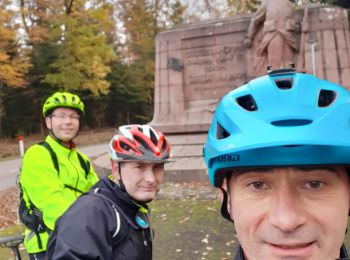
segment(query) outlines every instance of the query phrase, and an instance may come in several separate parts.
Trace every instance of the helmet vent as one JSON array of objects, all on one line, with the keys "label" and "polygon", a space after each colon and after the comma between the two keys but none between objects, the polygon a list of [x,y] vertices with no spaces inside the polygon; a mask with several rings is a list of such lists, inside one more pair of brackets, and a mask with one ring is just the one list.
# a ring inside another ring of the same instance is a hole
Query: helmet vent
[{"label": "helmet vent", "polygon": [[216,136],[218,140],[223,139],[224,139],[230,136],[230,134],[226,129],[221,126],[221,124],[217,123],[217,127]]},{"label": "helmet vent", "polygon": [[291,78],[281,78],[277,79],[274,79],[275,83],[279,89],[283,90],[287,90],[292,88],[293,84],[293,79]]},{"label": "helmet vent", "polygon": [[153,131],[150,130],[150,140],[154,143],[152,144],[157,145],[158,141],[157,137],[156,136]]},{"label": "helmet vent", "polygon": [[152,150],[152,149],[148,143],[140,137],[136,135],[134,135],[135,140],[143,147],[147,150]]},{"label": "helmet vent", "polygon": [[164,138],[162,145],[162,151],[166,150],[167,144],[166,138],[165,140]]},{"label": "helmet vent", "polygon": [[258,109],[258,108],[254,99],[252,95],[244,95],[246,96],[242,96],[236,99],[237,103],[243,108],[248,111],[257,111]]},{"label": "helmet vent", "polygon": [[125,150],[127,151],[131,150],[131,147],[127,144],[124,142],[120,141],[120,147]]},{"label": "helmet vent", "polygon": [[336,97],[336,92],[331,90],[321,90],[319,95],[318,104],[319,107],[326,107],[332,104]]},{"label": "helmet vent", "polygon": [[312,123],[313,122],[312,120],[304,119],[292,119],[290,120],[283,120],[275,121],[271,122],[272,125],[281,127],[285,127],[302,126],[307,125]]}]

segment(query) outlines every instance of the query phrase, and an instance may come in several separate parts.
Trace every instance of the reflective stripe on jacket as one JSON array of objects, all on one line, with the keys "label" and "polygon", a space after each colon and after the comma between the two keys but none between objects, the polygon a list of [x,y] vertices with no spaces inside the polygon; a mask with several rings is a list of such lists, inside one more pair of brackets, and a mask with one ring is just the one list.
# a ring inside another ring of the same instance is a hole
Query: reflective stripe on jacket
[{"label": "reflective stripe on jacket", "polygon": [[[31,202],[43,213],[43,219],[45,224],[50,230],[54,229],[57,218],[61,216],[65,211],[82,193],[86,191],[99,180],[90,163],[90,171],[87,175],[81,165],[75,148],[70,149],[62,145],[50,136],[45,139],[56,155],[59,167],[59,174],[55,168],[49,151],[44,147],[40,145],[34,145],[27,150],[24,156],[21,170],[20,181],[23,191],[24,199],[29,207],[28,196]],[[47,232],[39,233],[43,247],[42,249],[39,248],[38,239],[32,231],[26,229],[24,244],[28,253],[34,253],[46,250],[46,245],[48,240],[48,236]],[[79,152],[85,161],[89,161],[86,155]]]}]

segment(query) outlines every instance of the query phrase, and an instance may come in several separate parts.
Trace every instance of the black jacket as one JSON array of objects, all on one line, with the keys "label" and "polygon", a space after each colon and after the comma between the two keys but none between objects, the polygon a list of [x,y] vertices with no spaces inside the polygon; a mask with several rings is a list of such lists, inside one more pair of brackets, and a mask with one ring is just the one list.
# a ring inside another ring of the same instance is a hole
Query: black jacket
[{"label": "black jacket", "polygon": [[81,196],[67,211],[57,222],[54,232],[50,236],[47,249],[47,259],[68,259],[72,260],[81,259],[87,260],[92,259],[145,260],[152,260],[152,243],[150,233],[150,228],[143,229],[139,227],[135,221],[135,216],[139,213],[139,208],[126,193],[121,190],[115,183],[106,177],[95,184],[87,194]]},{"label": "black jacket", "polygon": [[[342,259],[345,260],[349,260],[347,251],[345,247],[346,246],[342,246],[340,250],[340,258],[337,259],[340,260]],[[235,260],[243,260],[245,259],[243,253],[243,251],[240,245],[239,248],[237,250],[236,255],[234,259]]]}]

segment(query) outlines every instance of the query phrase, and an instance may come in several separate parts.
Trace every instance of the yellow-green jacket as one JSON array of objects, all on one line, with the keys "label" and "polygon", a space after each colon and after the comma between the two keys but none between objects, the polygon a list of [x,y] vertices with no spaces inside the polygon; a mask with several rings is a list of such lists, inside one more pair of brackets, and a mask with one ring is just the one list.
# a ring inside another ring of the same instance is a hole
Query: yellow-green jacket
[{"label": "yellow-green jacket", "polygon": [[[20,183],[23,190],[23,196],[28,208],[29,206],[28,196],[31,202],[43,213],[43,220],[45,224],[50,230],[54,230],[55,222],[80,195],[85,192],[98,181],[98,176],[94,171],[92,166],[90,166],[90,171],[87,175],[81,165],[75,148],[70,149],[62,145],[50,136],[45,139],[56,155],[59,167],[59,175],[55,168],[49,150],[43,146],[38,144],[31,147],[26,151],[23,160],[20,178]],[[26,228],[25,235],[24,244],[28,253],[35,253],[45,251],[49,234],[46,232],[40,233],[40,237],[42,244],[42,249],[39,248],[38,239],[34,232]],[[85,154],[79,152],[85,161],[89,160]]]}]

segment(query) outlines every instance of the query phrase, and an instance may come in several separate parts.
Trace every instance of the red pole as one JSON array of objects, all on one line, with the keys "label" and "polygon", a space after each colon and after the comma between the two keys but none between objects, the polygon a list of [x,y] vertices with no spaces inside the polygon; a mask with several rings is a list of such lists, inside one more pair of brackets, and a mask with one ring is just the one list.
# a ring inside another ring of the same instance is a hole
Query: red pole
[{"label": "red pole", "polygon": [[20,156],[23,157],[24,153],[24,147],[23,136],[21,135],[18,136],[19,148]]}]

